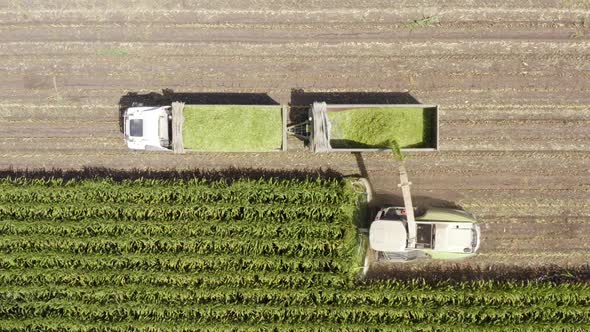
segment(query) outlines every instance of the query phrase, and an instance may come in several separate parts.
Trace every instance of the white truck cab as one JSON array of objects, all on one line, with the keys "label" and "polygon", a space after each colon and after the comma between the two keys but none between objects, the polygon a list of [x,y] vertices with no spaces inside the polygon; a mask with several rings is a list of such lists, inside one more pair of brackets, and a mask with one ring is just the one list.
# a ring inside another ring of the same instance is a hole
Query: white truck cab
[{"label": "white truck cab", "polygon": [[[386,207],[379,211],[369,229],[369,239],[370,247],[376,252],[377,260],[398,261],[409,261],[421,258],[444,259],[458,259],[470,257],[477,253],[480,243],[480,230],[473,215],[462,210],[436,208],[430,209],[415,218],[415,222],[408,222],[405,207]],[[409,227],[415,227],[416,239],[409,239]]]},{"label": "white truck cab", "polygon": [[126,144],[130,149],[143,150],[170,151],[172,138],[171,137],[172,133],[171,126],[171,106],[151,107],[145,107],[130,107],[124,113],[124,131]]}]

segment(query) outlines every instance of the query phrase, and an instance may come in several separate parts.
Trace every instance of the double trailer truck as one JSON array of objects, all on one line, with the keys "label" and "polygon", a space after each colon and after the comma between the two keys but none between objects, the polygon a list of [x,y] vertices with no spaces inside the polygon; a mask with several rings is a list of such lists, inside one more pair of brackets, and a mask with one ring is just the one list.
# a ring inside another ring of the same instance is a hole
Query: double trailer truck
[{"label": "double trailer truck", "polygon": [[391,141],[395,140],[403,151],[436,151],[438,147],[438,107],[434,105],[381,105],[377,104],[361,105],[327,104],[319,101],[309,107],[308,119],[300,123],[288,125],[288,106],[274,105],[187,105],[176,102],[169,105],[154,107],[130,107],[124,113],[124,126],[125,140],[129,149],[140,150],[171,151],[180,153],[194,151],[223,152],[246,152],[287,151],[287,135],[294,135],[307,141],[309,149],[314,152],[356,152],[387,151],[391,146]]},{"label": "double trailer truck", "polygon": [[[228,152],[287,151],[287,135],[293,135],[305,140],[313,153],[329,152],[362,152],[385,151],[392,149],[392,140],[404,151],[438,151],[438,106],[432,105],[330,104],[315,101],[309,108],[307,121],[288,125],[288,107],[279,105],[186,105],[177,101],[169,105],[150,107],[130,107],[124,113],[124,125],[125,139],[129,148],[136,150],[172,151],[179,153],[195,151]],[[471,257],[478,251],[480,243],[480,233],[474,216],[464,211],[449,209],[429,209],[414,216],[414,208],[411,203],[405,167],[401,173],[406,207],[381,207],[369,229],[369,246],[376,254],[377,261],[403,262],[419,260],[423,258],[444,259],[457,259]]]}]

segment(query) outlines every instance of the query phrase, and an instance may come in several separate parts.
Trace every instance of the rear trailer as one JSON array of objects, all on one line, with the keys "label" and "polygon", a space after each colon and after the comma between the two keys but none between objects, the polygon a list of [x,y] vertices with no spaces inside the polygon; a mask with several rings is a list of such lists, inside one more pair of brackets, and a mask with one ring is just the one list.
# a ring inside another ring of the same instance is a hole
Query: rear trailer
[{"label": "rear trailer", "polygon": [[189,151],[218,152],[251,152],[284,151],[287,147],[286,123],[287,119],[287,108],[280,105],[185,105],[181,103],[172,103],[173,150],[178,153]]},{"label": "rear trailer", "polygon": [[438,147],[438,109],[437,105],[405,104],[401,105],[357,104],[327,104],[323,102],[316,102],[311,107],[309,116],[310,124],[309,141],[312,152],[362,152],[385,151],[390,149],[392,141],[396,141],[403,151],[436,151]]}]

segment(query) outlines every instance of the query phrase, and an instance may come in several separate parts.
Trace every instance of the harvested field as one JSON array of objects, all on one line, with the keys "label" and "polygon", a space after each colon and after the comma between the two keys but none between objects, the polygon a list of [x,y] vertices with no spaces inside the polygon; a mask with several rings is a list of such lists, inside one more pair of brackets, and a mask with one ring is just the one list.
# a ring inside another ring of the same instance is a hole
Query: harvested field
[{"label": "harvested field", "polygon": [[187,169],[191,168],[260,167],[278,169],[331,168],[346,174],[368,175],[381,202],[399,201],[397,167],[388,153],[313,155],[300,149],[284,154],[239,154],[223,153],[179,155],[127,151],[119,127],[119,101],[131,91],[143,94],[171,89],[178,93],[236,93],[267,94],[274,102],[308,105],[310,93],[331,103],[337,95],[340,103],[419,103],[440,105],[440,152],[409,154],[407,166],[417,203],[436,206],[460,206],[478,215],[484,236],[480,258],[465,265],[484,269],[498,264],[537,266],[580,267],[590,261],[589,243],[590,143],[590,5],[588,1],[537,0],[496,2],[455,0],[443,3],[429,0],[409,1],[334,1],[262,2],[253,0],[197,1],[180,4],[157,1],[138,1],[131,7],[111,1],[8,1],[0,3],[0,148],[0,168],[80,168],[88,166],[123,168]]}]

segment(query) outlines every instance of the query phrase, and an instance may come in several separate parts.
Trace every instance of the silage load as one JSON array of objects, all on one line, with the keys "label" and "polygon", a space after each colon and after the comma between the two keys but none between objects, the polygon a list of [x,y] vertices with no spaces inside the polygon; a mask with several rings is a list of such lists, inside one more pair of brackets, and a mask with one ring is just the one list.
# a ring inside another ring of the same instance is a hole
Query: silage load
[{"label": "silage load", "polygon": [[431,108],[409,107],[374,107],[370,108],[357,108],[327,113],[331,125],[330,134],[330,143],[333,148],[390,148],[390,141],[397,141],[401,148],[420,148],[431,147],[435,139],[434,128],[436,124],[436,118],[435,109]]},{"label": "silage load", "polygon": [[255,106],[233,105],[185,105],[184,110],[183,142],[185,149],[200,151],[245,152],[261,152],[281,149],[282,143],[282,111],[280,106]]}]

